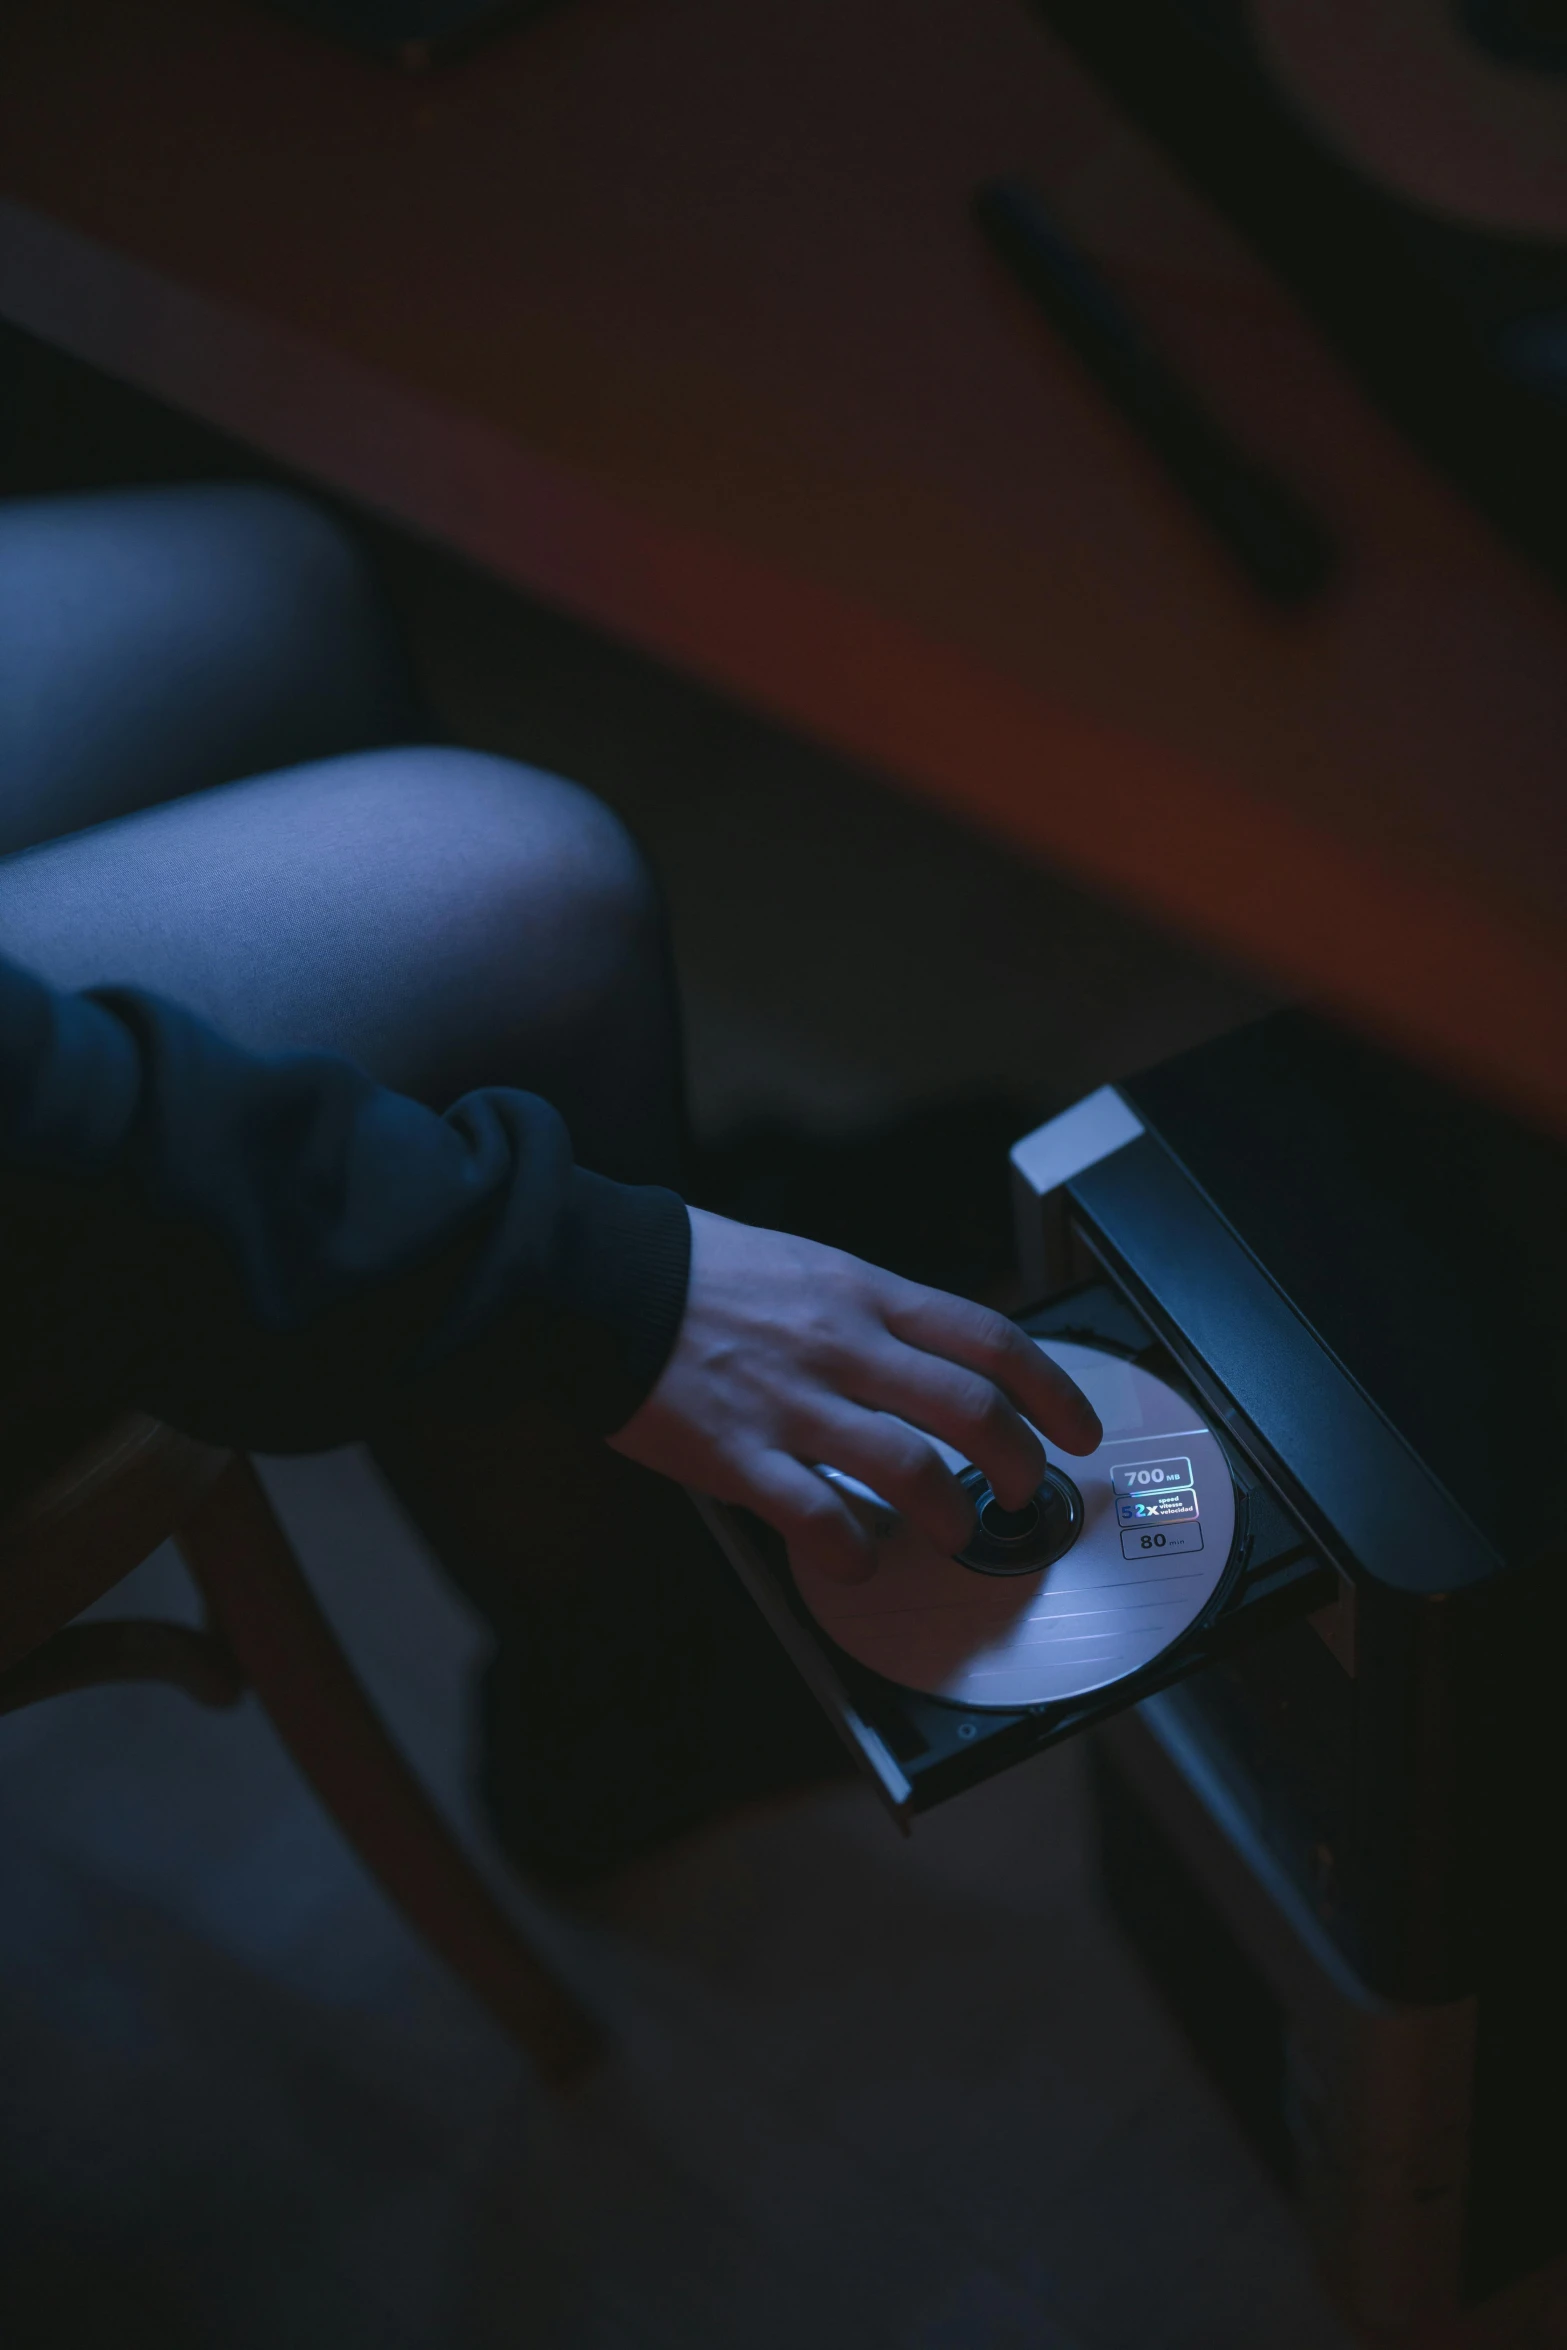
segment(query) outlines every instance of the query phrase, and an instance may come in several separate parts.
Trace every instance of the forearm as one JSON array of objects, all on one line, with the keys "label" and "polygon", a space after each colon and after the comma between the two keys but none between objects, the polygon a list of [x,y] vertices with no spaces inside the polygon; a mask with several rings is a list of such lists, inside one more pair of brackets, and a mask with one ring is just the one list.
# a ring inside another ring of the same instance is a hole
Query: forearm
[{"label": "forearm", "polygon": [[0,1276],[7,1302],[0,1377],[9,1388],[106,1404],[134,1403],[217,1440],[285,1450],[355,1437],[400,1403],[486,1414],[533,1394],[585,1427],[614,1428],[631,1413],[657,1377],[681,1316],[688,1240],[684,1208],[668,1193],[611,1184],[574,1166],[562,1121],[537,1097],[498,1089],[472,1094],[442,1117],[329,1055],[246,1053],[180,1009],[126,990],[61,996],[12,966],[0,966]]}]

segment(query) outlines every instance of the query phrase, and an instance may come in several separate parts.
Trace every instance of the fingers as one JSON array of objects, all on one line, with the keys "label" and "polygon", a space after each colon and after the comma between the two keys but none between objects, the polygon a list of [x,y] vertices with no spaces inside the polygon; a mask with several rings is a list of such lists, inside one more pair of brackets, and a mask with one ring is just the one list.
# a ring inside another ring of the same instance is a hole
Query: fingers
[{"label": "fingers", "polygon": [[[813,1429],[813,1443],[821,1460],[862,1480],[940,1551],[950,1556],[965,1547],[974,1534],[974,1506],[931,1444],[915,1429],[878,1411],[868,1411],[846,1404],[824,1413]],[[1038,1477],[1031,1477],[1019,1499],[1032,1492]]]},{"label": "fingers", "polygon": [[1098,1448],[1103,1432],[1097,1414],[1080,1389],[1025,1333],[1003,1316],[966,1300],[899,1282],[883,1309],[887,1328],[905,1343],[968,1368],[993,1382],[1049,1439],[1071,1453],[1084,1454]]},{"label": "fingers", "polygon": [[789,1456],[775,1452],[762,1455],[747,1465],[745,1502],[784,1538],[794,1568],[807,1567],[841,1583],[865,1581],[876,1569],[876,1551],[871,1538],[827,1481]]},{"label": "fingers", "polygon": [[1034,1493],[1044,1474],[1047,1456],[1035,1433],[994,1382],[979,1373],[915,1348],[891,1342],[883,1345],[856,1389],[858,1401],[892,1413],[946,1442],[983,1470],[1004,1506],[1017,1509]]}]

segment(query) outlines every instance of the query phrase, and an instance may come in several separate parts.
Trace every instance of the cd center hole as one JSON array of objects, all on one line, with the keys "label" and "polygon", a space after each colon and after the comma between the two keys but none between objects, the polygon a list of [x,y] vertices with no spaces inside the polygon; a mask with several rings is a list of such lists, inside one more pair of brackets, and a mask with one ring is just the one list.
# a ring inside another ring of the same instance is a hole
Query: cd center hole
[{"label": "cd center hole", "polygon": [[984,1532],[996,1539],[1015,1540],[1031,1535],[1040,1525],[1040,1512],[1037,1502],[1031,1499],[1018,1510],[1006,1510],[993,1496],[982,1507],[979,1514],[979,1523]]}]

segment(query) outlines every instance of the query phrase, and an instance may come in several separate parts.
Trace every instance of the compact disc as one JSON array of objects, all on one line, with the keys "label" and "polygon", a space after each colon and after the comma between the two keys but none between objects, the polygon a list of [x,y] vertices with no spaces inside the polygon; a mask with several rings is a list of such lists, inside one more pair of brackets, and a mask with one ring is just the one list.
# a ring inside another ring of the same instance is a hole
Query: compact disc
[{"label": "compact disc", "polygon": [[[896,1515],[884,1512],[874,1575],[849,1586],[803,1568],[795,1576],[801,1597],[818,1624],[849,1655],[896,1683],[966,1707],[1007,1709],[1062,1702],[1108,1686],[1150,1665],[1202,1615],[1223,1579],[1235,1535],[1235,1488],[1222,1450],[1194,1407],[1154,1375],[1100,1349],[1055,1339],[1038,1344],[1088,1394],[1104,1426],[1103,1443],[1089,1457],[1067,1454],[1042,1439],[1049,1463],[1081,1500],[1081,1521],[1068,1548],[1035,1574],[977,1569],[938,1552]],[[929,1439],[952,1469],[965,1467],[963,1456],[933,1437]]]}]

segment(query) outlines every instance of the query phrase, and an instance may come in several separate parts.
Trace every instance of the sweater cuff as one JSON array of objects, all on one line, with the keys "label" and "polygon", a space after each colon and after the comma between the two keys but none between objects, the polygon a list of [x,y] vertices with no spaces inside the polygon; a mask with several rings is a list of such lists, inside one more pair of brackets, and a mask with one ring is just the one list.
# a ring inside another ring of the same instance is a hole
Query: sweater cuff
[{"label": "sweater cuff", "polygon": [[577,1330],[575,1341],[566,1333],[552,1383],[559,1382],[553,1406],[564,1417],[599,1434],[611,1434],[631,1418],[656,1384],[673,1349],[684,1314],[691,1258],[691,1227],[687,1205],[677,1194],[659,1187],[625,1185],[580,1168],[572,1168],[559,1237],[559,1270]]},{"label": "sweater cuff", "polygon": [[691,1253],[689,1210],[677,1193],[657,1187],[624,1185],[580,1168],[570,1168],[556,1215],[541,1283],[501,1307],[472,1338],[458,1344],[420,1383],[426,1403],[440,1414],[490,1422],[525,1401],[588,1433],[610,1436],[634,1414],[661,1376],[683,1320]]}]

